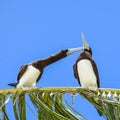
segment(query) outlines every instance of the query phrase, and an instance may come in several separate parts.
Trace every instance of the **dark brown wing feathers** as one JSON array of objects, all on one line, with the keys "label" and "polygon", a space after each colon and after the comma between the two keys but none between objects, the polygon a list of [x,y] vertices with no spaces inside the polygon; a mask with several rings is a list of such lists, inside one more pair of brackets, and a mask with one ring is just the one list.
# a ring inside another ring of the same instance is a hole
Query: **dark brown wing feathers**
[{"label": "dark brown wing feathers", "polygon": [[77,70],[77,65],[76,62],[73,66],[74,76],[78,81],[78,82],[81,86],[80,82]]},{"label": "dark brown wing feathers", "polygon": [[26,70],[28,65],[25,65],[21,66],[21,67],[18,74],[17,79],[18,82],[19,80],[22,76]]},{"label": "dark brown wing feathers", "polygon": [[82,60],[83,59],[87,59],[91,61],[92,65],[94,71],[96,76],[97,76],[97,84],[99,89],[100,85],[99,76],[98,70],[96,64],[92,58],[88,55],[88,52],[87,54],[84,50],[82,53],[81,52],[76,62],[73,66],[74,74],[75,78],[77,79],[79,84],[80,84],[80,81],[77,70],[77,65],[78,61]]},{"label": "dark brown wing feathers", "polygon": [[43,69],[41,69],[40,74],[37,80],[37,83],[39,81],[43,73]]},{"label": "dark brown wing feathers", "polygon": [[96,76],[97,76],[97,81],[98,89],[100,87],[100,83],[98,70],[96,64],[94,60],[91,60],[93,66],[92,66]]}]

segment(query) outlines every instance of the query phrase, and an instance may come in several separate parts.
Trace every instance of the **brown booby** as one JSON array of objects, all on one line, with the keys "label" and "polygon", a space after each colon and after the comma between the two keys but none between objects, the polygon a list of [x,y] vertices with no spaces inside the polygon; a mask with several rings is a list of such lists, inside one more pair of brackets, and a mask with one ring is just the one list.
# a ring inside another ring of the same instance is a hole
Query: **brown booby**
[{"label": "brown booby", "polygon": [[97,67],[95,62],[92,58],[92,50],[86,41],[83,34],[82,33],[83,46],[83,50],[78,57],[78,58],[76,62],[73,66],[74,74],[75,78],[79,81],[77,82],[82,86],[80,87],[87,88],[93,90],[98,90],[96,89],[100,87],[100,85],[99,76]]},{"label": "brown booby", "polygon": [[[98,90],[96,89],[100,87],[100,85],[99,76],[97,67],[95,62],[92,57],[92,50],[88,43],[86,41],[83,34],[82,33],[83,46],[82,50],[83,48],[83,50],[78,57],[78,58],[74,65],[73,66],[74,75],[76,79],[77,79],[79,84],[81,85],[81,87],[91,90]],[[98,112],[101,117],[102,113],[97,109]]]},{"label": "brown booby", "polygon": [[34,88],[36,87],[36,83],[38,82],[41,77],[41,76],[43,73],[44,68],[49,65],[69,55],[79,50],[81,50],[80,46],[79,48],[68,49],[62,50],[59,52],[47,58],[31,62],[31,63],[26,64],[22,66],[21,67],[18,74],[17,78],[17,82],[15,83],[11,83],[7,85],[13,86],[17,88],[29,89]]}]

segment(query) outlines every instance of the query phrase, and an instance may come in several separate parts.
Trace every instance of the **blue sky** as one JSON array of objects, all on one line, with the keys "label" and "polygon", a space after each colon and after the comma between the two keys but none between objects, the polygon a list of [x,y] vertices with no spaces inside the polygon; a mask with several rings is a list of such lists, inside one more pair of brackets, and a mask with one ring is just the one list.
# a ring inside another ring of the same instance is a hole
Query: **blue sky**
[{"label": "blue sky", "polygon": [[[19,1],[15,0],[0,0],[0,42],[1,40],[0,48],[0,52],[1,80],[0,88],[2,89],[11,88],[6,84],[16,81],[17,74],[20,66],[24,64],[32,61],[38,59],[44,58],[61,50],[61,49],[77,47],[82,46],[81,32],[83,32],[87,41],[91,47],[93,51],[93,57],[97,64],[100,76],[100,80],[101,88],[120,88],[119,79],[120,75],[119,70],[120,66],[119,61],[120,61],[120,57],[119,53],[120,49],[119,45],[120,43],[120,6],[120,1],[118,0],[115,1],[111,0],[98,0],[100,1],[92,0],[46,0],[21,0]],[[68,86],[78,87],[79,85],[74,77],[72,67],[76,60],[80,52],[77,53],[61,60],[56,63],[51,65],[46,68],[39,83],[38,82],[37,87],[53,87],[57,86],[61,87],[63,86],[70,87]],[[95,119],[100,120],[105,120],[99,116],[94,108],[94,107],[81,97],[77,96],[75,98],[75,103],[74,107],[81,113],[89,120]]]}]

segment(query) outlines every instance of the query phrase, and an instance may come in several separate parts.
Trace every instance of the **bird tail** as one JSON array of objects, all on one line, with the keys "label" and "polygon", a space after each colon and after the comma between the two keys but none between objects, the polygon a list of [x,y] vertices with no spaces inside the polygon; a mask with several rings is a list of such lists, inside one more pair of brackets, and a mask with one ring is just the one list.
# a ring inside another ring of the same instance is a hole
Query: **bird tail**
[{"label": "bird tail", "polygon": [[11,83],[7,85],[12,86],[14,86],[15,88],[18,83]]}]

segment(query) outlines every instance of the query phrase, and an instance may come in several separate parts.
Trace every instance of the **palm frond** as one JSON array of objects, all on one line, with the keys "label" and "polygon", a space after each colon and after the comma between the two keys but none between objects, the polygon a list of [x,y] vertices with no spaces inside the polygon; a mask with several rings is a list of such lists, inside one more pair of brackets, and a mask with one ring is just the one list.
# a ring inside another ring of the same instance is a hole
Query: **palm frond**
[{"label": "palm frond", "polygon": [[[74,112],[71,112],[71,110],[67,108],[66,107],[63,103],[64,103],[63,96],[63,95],[68,92],[64,90],[61,91],[61,88],[39,88],[40,89],[29,90],[25,91],[21,89],[14,89],[4,90],[0,90],[0,93],[2,96],[0,100],[1,104],[0,103],[1,109],[1,115],[5,120],[9,120],[9,113],[7,116],[6,110],[7,109],[5,109],[7,105],[5,105],[11,101],[12,101],[12,105],[13,109],[12,108],[14,114],[14,118],[17,120],[26,120],[26,102],[25,97],[27,93],[30,98],[31,102],[32,102],[34,107],[36,108],[36,112],[38,116],[37,119],[40,120],[47,120],[45,119],[54,120],[73,120],[77,120],[82,119],[80,120],[85,120],[85,118],[84,118],[74,110]],[[60,89],[60,91],[58,90]]]},{"label": "palm frond", "polygon": [[6,112],[6,106],[4,104],[6,99],[6,95],[2,94],[0,96],[0,106],[3,106],[1,107],[0,108],[0,119],[6,120],[10,120],[8,118],[8,116]]},{"label": "palm frond", "polygon": [[107,120],[120,120],[120,90],[116,89],[100,89],[97,91],[84,90],[84,92],[80,92],[81,95],[86,98],[89,102],[93,104],[102,115],[104,115]]},{"label": "palm frond", "polygon": [[20,120],[26,120],[26,107],[25,98],[25,94],[20,94],[18,97],[18,107]]},{"label": "palm frond", "polygon": [[57,120],[55,119],[59,120],[63,119],[64,120],[78,120],[79,118],[77,117],[71,112],[67,109],[66,108],[63,104],[62,94],[58,94],[49,92],[45,93],[41,92],[35,92],[37,93],[29,94],[29,95],[31,99],[31,100],[37,109],[38,113],[38,116],[42,119]]},{"label": "palm frond", "polygon": [[17,95],[13,97],[13,108],[14,112],[15,120],[19,120],[19,116],[17,104],[18,100],[18,96]]},{"label": "palm frond", "polygon": [[6,104],[10,101],[12,101],[11,111],[12,109],[13,111],[15,120],[26,120],[26,112],[27,114],[26,107],[26,95],[27,93],[29,97],[35,108],[38,120],[47,120],[45,119],[54,120],[79,120],[87,120],[71,106],[64,100],[68,98],[63,99],[63,95],[66,94],[76,94],[76,93],[81,95],[97,108],[97,109],[100,113],[104,115],[107,120],[119,120],[120,118],[120,90],[116,89],[98,89],[98,91],[91,91],[86,89],[80,88],[75,88],[72,87],[68,88],[40,88],[32,90],[29,90],[25,91],[21,89],[14,89],[0,90],[0,115],[0,119],[7,120],[9,120],[9,116],[6,110],[7,105]]}]

